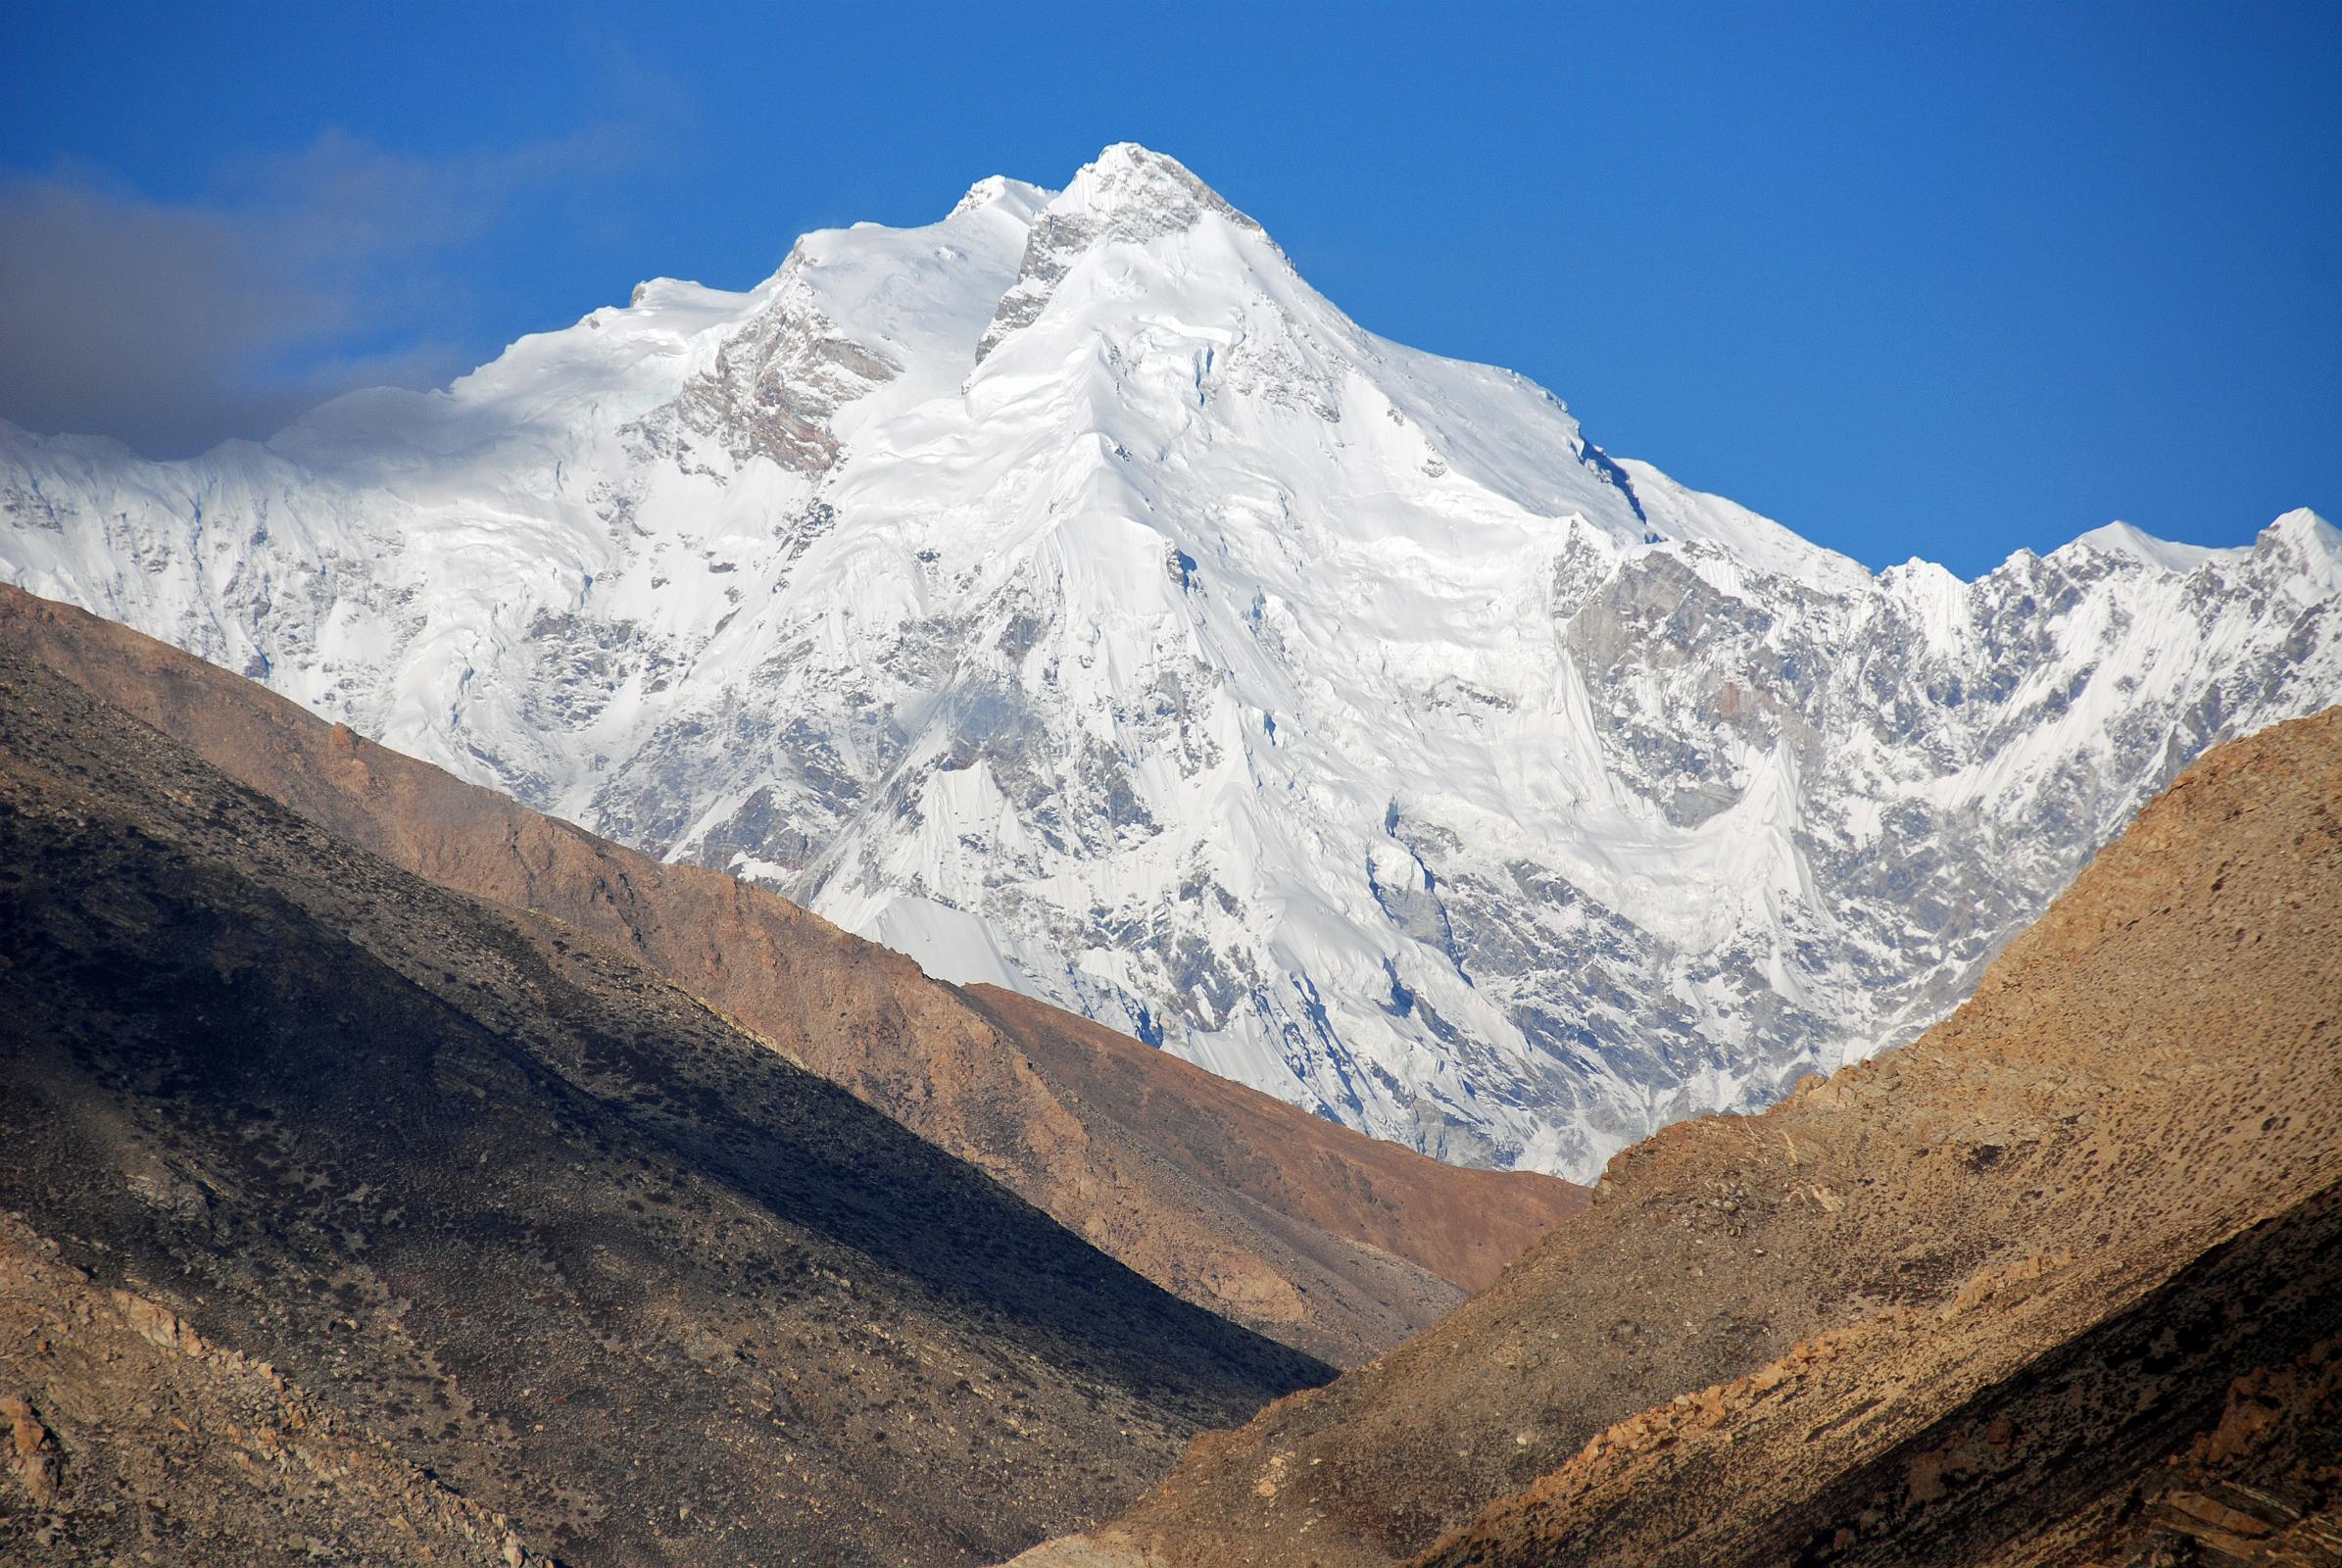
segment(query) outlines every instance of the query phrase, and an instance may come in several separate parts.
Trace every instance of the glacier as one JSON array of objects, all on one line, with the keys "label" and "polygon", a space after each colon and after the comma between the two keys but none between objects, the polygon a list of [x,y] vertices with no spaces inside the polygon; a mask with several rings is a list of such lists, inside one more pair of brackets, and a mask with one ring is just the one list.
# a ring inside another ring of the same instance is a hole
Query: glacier
[{"label": "glacier", "polygon": [[103,439],[0,428],[0,573],[233,667],[382,742],[650,852],[749,876],[958,982],[991,981],[1083,1011],[1231,1078],[1444,1158],[1591,1177],[1611,1152],[1673,1118],[1763,1104],[1797,1079],[1909,1038],[1962,1000],[1986,962],[2179,767],[2212,743],[2342,700],[2342,533],[2301,510],[2235,550],[2175,546],[2116,523],[1968,581],[1920,561],[1876,573],[1742,508],[1594,445],[1556,397],[1514,372],[1424,354],[1364,331],[1307,284],[1262,227],[1167,156],[1121,144],[1055,190],[991,177],[934,225],[816,231],[746,293],[659,279],[437,390],[344,396],[266,441],[152,463]]}]

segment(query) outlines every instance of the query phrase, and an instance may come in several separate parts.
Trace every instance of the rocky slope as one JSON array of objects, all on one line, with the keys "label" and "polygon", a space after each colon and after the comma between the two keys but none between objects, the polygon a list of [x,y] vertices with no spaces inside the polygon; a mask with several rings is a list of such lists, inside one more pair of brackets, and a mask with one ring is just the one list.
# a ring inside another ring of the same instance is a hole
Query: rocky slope
[{"label": "rocky slope", "polygon": [[1588,1214],[1543,1242],[1488,1291],[1391,1355],[1197,1444],[1173,1478],[1111,1528],[1030,1554],[1031,1568],[1204,1564],[1853,1563],[2332,1562],[2342,1500],[2342,710],[2218,749],[2160,798],[1991,968],[1975,998],[1914,1045],[1810,1084],[1761,1116],[1705,1118],[1669,1129],[1614,1159]]},{"label": "rocky slope", "polygon": [[331,726],[253,683],[116,624],[0,586],[0,645],[18,649],[196,751],[209,763],[350,842],[458,893],[548,913],[673,980],[778,1049],[980,1168],[1129,1266],[1174,1293],[1339,1365],[1366,1358],[1434,1321],[1583,1202],[1585,1192],[1541,1175],[1460,1170],[1342,1128],[1053,1008],[981,987],[967,993],[926,978],[909,960],[840,931],[768,892],[700,868],[663,865]]},{"label": "rocky slope", "polygon": [[730,1024],[670,983],[544,915],[497,909],[437,888],[332,837],[9,647],[0,654],[0,1357],[15,1462],[0,1486],[0,1559],[107,1563],[146,1550],[167,1561],[288,1563],[311,1556],[406,1562],[546,1553],[570,1564],[979,1563],[1118,1504],[1161,1473],[1187,1440],[1328,1370],[1147,1284],[982,1175]]},{"label": "rocky slope", "polygon": [[34,1391],[0,1390],[9,1447],[0,1451],[0,1542],[30,1563],[101,1562],[104,1545],[152,1555],[114,1561],[293,1562],[325,1558],[503,1568],[535,1560],[509,1520],[447,1489],[333,1407],[304,1395],[268,1364],[209,1343],[171,1308],[131,1291],[104,1286],[58,1254],[62,1249],[11,1219],[0,1219],[0,1367],[24,1370]]},{"label": "rocky slope", "polygon": [[1966,994],[1989,958],[2204,745],[2342,700],[2342,536],[2306,511],[2277,519],[2249,550],[2194,551],[2113,525],[1966,583],[1920,562],[1875,574],[1732,504],[1602,452],[1551,395],[1511,373],[1424,355],[1365,332],[1308,285],[1261,228],[1170,159],[1112,147],[1058,193],[993,178],[934,225],[807,234],[770,280],[741,295],[662,279],[432,394],[366,393],[323,408],[269,442],[154,465],[102,442],[0,430],[0,576],[165,637],[373,737],[662,858],[737,870],[956,981],[986,980],[1083,1011],[1240,1082],[1444,1157],[1591,1176],[1610,1152],[1674,1116],[1766,1102],[1803,1072],[1915,1034]]}]

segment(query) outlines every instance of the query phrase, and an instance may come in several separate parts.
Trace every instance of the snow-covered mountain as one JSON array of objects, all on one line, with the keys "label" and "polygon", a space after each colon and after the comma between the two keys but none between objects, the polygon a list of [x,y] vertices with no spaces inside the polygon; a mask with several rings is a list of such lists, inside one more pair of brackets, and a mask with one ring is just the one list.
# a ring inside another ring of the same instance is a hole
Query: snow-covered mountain
[{"label": "snow-covered mountain", "polygon": [[328,404],[270,441],[153,464],[105,441],[0,430],[0,566],[10,580],[164,636],[400,748],[659,854],[738,869],[957,980],[989,979],[1082,1009],[1242,1081],[1448,1157],[1588,1175],[1610,1152],[1668,1118],[1765,1102],[1804,1072],[1910,1036],[1964,996],[1981,966],[2180,765],[2210,742],[2342,700],[2342,535],[2307,511],[2280,517],[2249,549],[2198,551],[2114,525],[1969,583],[1920,562],[1876,574],[1738,507],[1599,450],[1555,398],[1513,372],[1425,355],[1364,332],[1305,283],[1263,230],[1167,157],[1118,145],[1056,193],[995,177],[928,228],[819,231],[744,295],[661,279],[433,393],[366,392]]}]

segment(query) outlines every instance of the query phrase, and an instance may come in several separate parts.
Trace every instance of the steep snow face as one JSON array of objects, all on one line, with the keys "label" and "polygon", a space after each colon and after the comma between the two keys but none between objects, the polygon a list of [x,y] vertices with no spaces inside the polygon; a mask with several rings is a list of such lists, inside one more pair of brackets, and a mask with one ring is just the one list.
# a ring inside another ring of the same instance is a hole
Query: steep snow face
[{"label": "steep snow face", "polygon": [[1430,357],[1365,333],[1306,285],[1262,229],[1167,157],[1111,147],[1060,193],[987,179],[937,225],[808,234],[770,280],[741,295],[660,280],[432,394],[367,393],[326,406],[273,440],[158,466],[103,443],[0,430],[0,558],[10,579],[165,636],[397,746],[652,851],[755,876],[955,980],[992,980],[1079,1008],[1239,1080],[1443,1156],[1590,1175],[1610,1152],[1671,1117],[1764,1102],[1800,1075],[1912,1035],[1960,1000],[1986,959],[2186,760],[2213,741],[2342,700],[2342,536],[2307,512],[2288,514],[2243,551],[2195,551],[2115,525],[1968,583],[1919,562],[1875,576],[1769,520],[1591,446],[1559,401],[1512,372]]}]

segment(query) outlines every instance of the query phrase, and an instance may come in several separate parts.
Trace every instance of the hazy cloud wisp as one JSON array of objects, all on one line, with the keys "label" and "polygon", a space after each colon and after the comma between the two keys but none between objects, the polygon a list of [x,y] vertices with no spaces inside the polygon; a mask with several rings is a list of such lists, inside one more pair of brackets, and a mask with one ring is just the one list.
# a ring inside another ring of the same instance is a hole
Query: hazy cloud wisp
[{"label": "hazy cloud wisp", "polygon": [[601,128],[519,148],[442,162],[399,156],[332,131],[295,155],[253,161],[224,172],[208,201],[161,202],[72,167],[40,176],[0,171],[0,416],[35,430],[109,434],[151,456],[182,456],[230,436],[264,437],[321,400],[360,384],[436,385],[464,368],[464,355],[441,339],[462,289],[449,260],[530,201],[581,190],[622,155],[625,137]]}]

